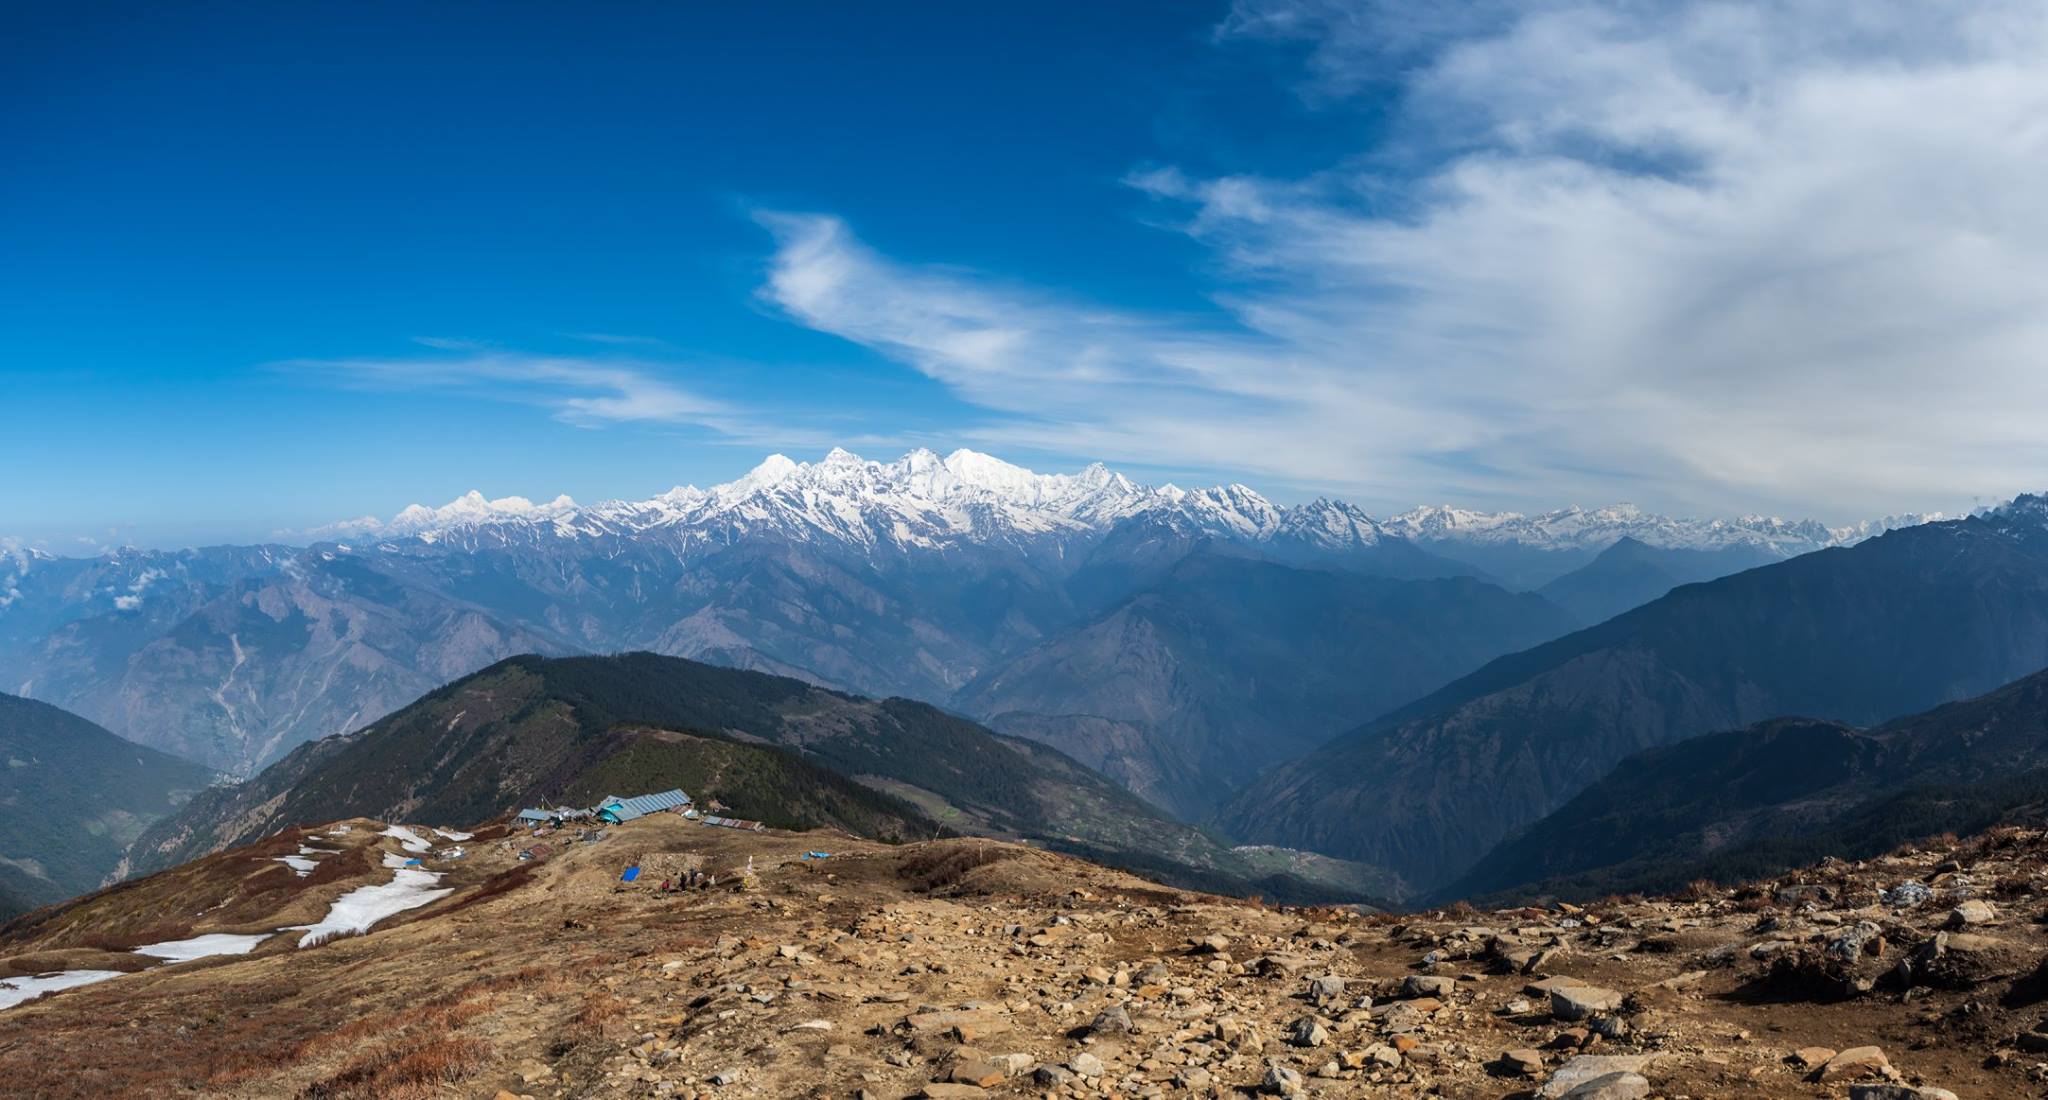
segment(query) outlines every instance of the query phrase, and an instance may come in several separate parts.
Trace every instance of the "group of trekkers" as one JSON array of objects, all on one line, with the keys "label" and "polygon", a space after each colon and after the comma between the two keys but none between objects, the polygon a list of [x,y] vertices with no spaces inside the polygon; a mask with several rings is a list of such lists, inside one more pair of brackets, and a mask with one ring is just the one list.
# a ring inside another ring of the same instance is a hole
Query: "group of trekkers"
[{"label": "group of trekkers", "polygon": [[707,873],[697,868],[693,867],[672,878],[663,878],[657,891],[661,893],[681,892],[695,889],[716,887],[717,875]]}]

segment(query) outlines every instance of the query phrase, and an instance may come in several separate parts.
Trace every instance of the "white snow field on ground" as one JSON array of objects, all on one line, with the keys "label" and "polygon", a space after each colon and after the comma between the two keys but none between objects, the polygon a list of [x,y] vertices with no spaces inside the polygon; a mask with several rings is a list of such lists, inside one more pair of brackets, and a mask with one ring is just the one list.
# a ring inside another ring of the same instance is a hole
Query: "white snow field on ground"
[{"label": "white snow field on ground", "polygon": [[133,952],[175,962],[180,962],[221,955],[245,955],[276,932],[255,934],[208,934],[182,940],[169,941],[133,948]]},{"label": "white snow field on ground", "polygon": [[430,843],[411,830],[403,826],[393,825],[386,828],[380,835],[397,839],[405,850],[418,854],[430,851],[432,847]]},{"label": "white snow field on ground", "polygon": [[283,862],[296,873],[298,877],[306,877],[315,867],[318,861],[316,857],[334,854],[340,849],[316,848],[301,843],[296,855],[289,855],[277,857],[271,857],[273,861]]},{"label": "white snow field on ground", "polygon": [[446,839],[460,843],[473,839],[474,834],[470,833],[443,829],[436,827],[432,831]]},{"label": "white snow field on ground", "polygon": [[47,993],[93,983],[120,976],[122,972],[99,970],[76,970],[29,977],[0,978],[0,1010],[35,999]]},{"label": "white snow field on ground", "polygon": [[375,923],[395,914],[428,904],[454,892],[453,888],[435,888],[441,874],[415,869],[398,869],[392,882],[361,887],[336,899],[323,919],[314,925],[290,926],[290,930],[304,930],[298,946],[305,947],[331,935],[367,932]]}]

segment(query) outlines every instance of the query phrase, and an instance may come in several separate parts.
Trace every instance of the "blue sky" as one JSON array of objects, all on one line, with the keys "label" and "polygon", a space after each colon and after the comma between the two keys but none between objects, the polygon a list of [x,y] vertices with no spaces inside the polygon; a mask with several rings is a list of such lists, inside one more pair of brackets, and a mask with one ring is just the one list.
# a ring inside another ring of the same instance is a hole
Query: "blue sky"
[{"label": "blue sky", "polygon": [[9,407],[0,441],[0,535],[65,544],[239,540],[461,493],[630,497],[732,477],[773,449],[808,458],[838,442],[873,456],[966,444],[1047,469],[1104,459],[1142,476],[1247,481],[1283,499],[1330,491],[1385,510],[1427,500],[1525,508],[1626,499],[1686,512],[1777,510],[1845,519],[2043,487],[2044,214],[2031,186],[2041,177],[2040,5],[1880,6],[1848,28],[1778,5],[1477,4],[1448,19],[1365,2],[1250,1],[1233,4],[907,5],[235,5],[19,11],[0,52],[0,363]]}]

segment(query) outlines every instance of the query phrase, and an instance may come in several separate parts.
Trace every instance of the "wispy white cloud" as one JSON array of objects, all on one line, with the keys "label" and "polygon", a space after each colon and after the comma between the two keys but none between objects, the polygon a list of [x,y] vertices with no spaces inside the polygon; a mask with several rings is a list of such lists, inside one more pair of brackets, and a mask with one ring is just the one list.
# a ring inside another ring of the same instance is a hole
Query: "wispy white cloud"
[{"label": "wispy white cloud", "polygon": [[339,387],[370,390],[440,390],[547,409],[558,421],[585,428],[674,425],[703,431],[707,442],[774,449],[897,445],[910,437],[902,433],[867,431],[836,410],[811,408],[798,398],[771,392],[772,402],[739,403],[707,396],[675,380],[685,367],[672,363],[625,356],[546,355],[499,349],[476,341],[415,339],[432,352],[405,356],[288,360],[271,367]]},{"label": "wispy white cloud", "polygon": [[566,332],[561,334],[570,339],[614,347],[669,348],[674,347],[669,342],[659,338],[636,335],[600,332]]},{"label": "wispy white cloud", "polygon": [[636,422],[690,424],[722,431],[737,414],[731,406],[693,392],[668,379],[661,367],[636,361],[541,355],[483,349],[468,342],[436,342],[427,345],[452,354],[382,358],[300,359],[278,364],[279,368],[323,376],[342,385],[381,389],[449,389],[551,408],[559,420],[581,426]]},{"label": "wispy white cloud", "polygon": [[1223,262],[1227,326],[1104,308],[953,269],[900,264],[870,250],[833,218],[766,215],[778,245],[764,294],[795,319],[898,357],[995,413],[983,436],[1154,464],[1227,466],[1392,500],[1426,494],[1530,504],[1623,497],[1694,511],[1778,505],[1845,517],[2041,487],[2048,470],[2048,206],[2038,197],[2048,158],[2048,7],[2038,2],[1938,3],[1648,2],[1479,4],[1448,15],[1401,4],[1245,0],[1219,31],[1222,49],[1284,37],[1310,46],[1303,94],[1322,104],[1364,91],[1395,96],[1391,136],[1308,178],[1200,177],[1165,167],[1131,178]]},{"label": "wispy white cloud", "polygon": [[880,350],[945,383],[966,400],[1003,415],[959,433],[979,442],[1148,464],[1274,474],[1298,481],[1360,483],[1348,461],[1372,452],[1356,445],[1360,416],[1420,447],[1419,432],[1370,394],[1349,394],[1342,407],[1319,406],[1331,381],[1319,365],[1299,359],[1291,346],[1233,324],[1209,325],[1100,307],[954,269],[897,264],[866,247],[837,217],[766,212],[758,215],[778,241],[763,296],[795,320]]}]

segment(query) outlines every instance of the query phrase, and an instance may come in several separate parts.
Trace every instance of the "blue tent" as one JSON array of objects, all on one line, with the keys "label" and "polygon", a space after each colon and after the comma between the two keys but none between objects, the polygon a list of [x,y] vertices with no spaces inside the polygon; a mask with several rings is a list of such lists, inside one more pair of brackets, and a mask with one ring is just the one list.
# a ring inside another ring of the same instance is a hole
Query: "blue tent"
[{"label": "blue tent", "polygon": [[633,882],[637,880],[640,872],[640,868],[636,866],[626,868],[621,877],[621,882]]}]

